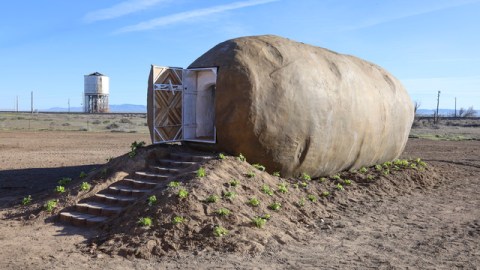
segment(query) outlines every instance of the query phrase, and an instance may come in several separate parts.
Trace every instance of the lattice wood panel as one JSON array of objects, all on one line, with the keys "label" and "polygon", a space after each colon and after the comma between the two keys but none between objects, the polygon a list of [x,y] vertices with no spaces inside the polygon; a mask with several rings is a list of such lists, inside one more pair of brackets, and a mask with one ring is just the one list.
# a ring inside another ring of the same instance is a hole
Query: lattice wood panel
[{"label": "lattice wood panel", "polygon": [[[175,141],[183,139],[182,118],[182,91],[156,90],[154,93],[154,102],[155,112],[154,116],[155,136],[155,141],[159,142],[166,141]],[[172,69],[160,67],[154,67],[154,75],[153,84],[159,84],[182,85],[182,69]]]}]

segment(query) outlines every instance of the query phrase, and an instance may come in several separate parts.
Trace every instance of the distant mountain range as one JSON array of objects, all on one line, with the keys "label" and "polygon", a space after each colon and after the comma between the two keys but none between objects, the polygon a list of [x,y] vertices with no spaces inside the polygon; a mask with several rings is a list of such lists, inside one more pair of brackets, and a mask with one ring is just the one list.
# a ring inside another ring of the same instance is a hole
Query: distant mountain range
[{"label": "distant mountain range", "polygon": [[[436,109],[418,109],[417,111],[417,115],[421,115],[430,116],[434,114],[434,111],[436,111]],[[455,110],[453,109],[439,109],[439,115],[442,116],[453,116],[455,112]],[[476,110],[477,116],[480,116],[480,111],[478,110]],[[457,111],[457,115],[459,111],[459,109],[458,108]]]},{"label": "distant mountain range", "polygon": [[[144,113],[148,112],[146,106],[142,105],[126,104],[122,104],[120,105],[110,105],[109,108],[110,108],[110,112],[112,112],[117,113],[115,112],[121,113],[125,112],[126,113]],[[50,108],[45,110],[41,110],[39,111],[46,112],[68,112],[68,108],[58,107],[53,107],[55,108]],[[81,112],[83,111],[83,107],[71,107],[69,112]]]}]

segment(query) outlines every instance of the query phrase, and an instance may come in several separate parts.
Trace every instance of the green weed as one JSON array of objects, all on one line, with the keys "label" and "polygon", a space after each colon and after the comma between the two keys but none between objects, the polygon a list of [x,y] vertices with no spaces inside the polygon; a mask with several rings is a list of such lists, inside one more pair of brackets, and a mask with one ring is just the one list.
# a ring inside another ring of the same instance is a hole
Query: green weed
[{"label": "green weed", "polygon": [[64,193],[65,191],[65,187],[63,186],[56,186],[54,190],[55,192],[60,193]]},{"label": "green weed", "polygon": [[229,184],[231,187],[237,187],[240,183],[240,181],[235,179],[234,179],[230,181]]},{"label": "green weed", "polygon": [[172,223],[175,225],[179,224],[184,223],[186,219],[184,217],[178,216],[176,216],[172,218]]},{"label": "green weed", "polygon": [[181,183],[178,181],[171,181],[170,183],[169,181],[168,187],[174,188],[179,187],[180,187]]},{"label": "green weed", "polygon": [[308,196],[307,194],[307,199],[312,202],[316,202],[317,200],[316,196],[312,195],[314,194],[309,194]]},{"label": "green weed", "polygon": [[282,205],[278,202],[275,202],[271,204],[267,207],[270,208],[272,210],[276,211],[280,210],[281,206]]},{"label": "green weed", "polygon": [[151,206],[157,203],[157,199],[155,195],[152,195],[148,197],[147,202],[149,206]]},{"label": "green weed", "polygon": [[382,174],[386,176],[390,174],[390,170],[389,169],[385,169],[382,173],[384,173]]},{"label": "green weed", "polygon": [[228,192],[225,192],[223,196],[228,200],[233,201],[233,200],[236,196],[236,193],[231,191],[226,191]]},{"label": "green weed", "polygon": [[280,173],[278,170],[277,172],[273,172],[272,175],[273,176],[280,177]]},{"label": "green weed", "polygon": [[255,177],[255,173],[251,171],[245,174],[248,178],[252,178]]},{"label": "green weed", "polygon": [[244,157],[242,153],[241,152],[237,158],[239,161],[246,162],[246,160],[245,155]]},{"label": "green weed", "polygon": [[302,180],[309,181],[311,180],[311,176],[306,173],[302,173],[301,178]]},{"label": "green weed", "polygon": [[260,228],[264,228],[262,227],[266,224],[267,220],[261,217],[256,217],[252,219],[252,223],[255,227]]},{"label": "green weed", "polygon": [[262,165],[257,163],[258,164],[253,164],[252,166],[259,170],[263,172],[264,171],[266,170],[265,166]]},{"label": "green weed", "polygon": [[305,182],[300,182],[300,186],[303,188],[307,188],[308,186],[309,185]]},{"label": "green weed", "polygon": [[367,175],[366,179],[369,181],[375,180],[373,179],[376,178],[372,175]]},{"label": "green weed", "polygon": [[322,194],[323,197],[328,197],[330,194],[330,192],[328,191],[323,191]]},{"label": "green weed", "polygon": [[259,205],[260,203],[260,201],[256,198],[254,197],[250,199],[247,203],[248,204],[255,207]]},{"label": "green weed", "polygon": [[334,180],[338,180],[337,181],[341,180],[341,176],[338,174],[336,174],[330,177]]},{"label": "green weed", "polygon": [[261,217],[266,220],[270,220],[271,216],[270,214],[266,214]]},{"label": "green weed", "polygon": [[82,179],[86,177],[88,175],[86,173],[82,171],[81,173],[80,171],[79,178],[83,178]]},{"label": "green weed", "polygon": [[365,167],[361,167],[359,170],[360,173],[364,174],[368,172],[368,169]]},{"label": "green weed", "polygon": [[339,190],[344,190],[344,188],[339,182],[336,186],[336,189]]},{"label": "green weed", "polygon": [[180,199],[184,199],[188,197],[189,193],[188,191],[184,189],[180,189],[177,194]]},{"label": "green weed", "polygon": [[286,184],[284,183],[282,183],[278,185],[278,190],[279,192],[284,194],[288,192],[288,189]]},{"label": "green weed", "polygon": [[270,196],[274,195],[273,194],[273,192],[268,185],[264,185],[261,187],[261,191],[266,194]]},{"label": "green weed", "polygon": [[219,198],[220,200],[219,196],[215,195],[209,195],[206,199],[205,201],[209,203],[214,203],[218,202]]},{"label": "green weed", "polygon": [[220,216],[227,216],[231,214],[231,211],[229,209],[225,208],[221,208],[217,210],[216,209],[215,213]]},{"label": "green weed", "polygon": [[322,183],[323,183],[327,181],[327,178],[323,177],[318,180]]},{"label": "green weed", "polygon": [[66,186],[68,184],[72,181],[72,179],[68,177],[64,177],[62,178],[58,181],[58,185],[62,186]]},{"label": "green weed", "polygon": [[218,156],[219,159],[224,160],[225,159],[225,155],[223,153],[219,153]]},{"label": "green weed", "polygon": [[229,231],[223,227],[219,226],[215,226],[213,230],[213,232],[214,236],[218,237],[222,237],[228,235]]},{"label": "green weed", "polygon": [[352,181],[348,179],[345,179],[344,182],[345,185],[351,185]]},{"label": "green weed", "polygon": [[44,210],[48,211],[46,212],[51,212],[56,208],[57,204],[58,201],[54,199],[52,200],[47,201],[44,205]]},{"label": "green weed", "polygon": [[375,170],[378,171],[382,171],[383,170],[382,165],[377,164],[376,166],[375,164]]},{"label": "green weed", "polygon": [[303,207],[304,206],[306,201],[305,198],[301,198],[297,203],[297,204],[299,207]]},{"label": "green weed", "polygon": [[153,223],[151,218],[149,217],[142,217],[138,220],[138,224],[145,227],[149,227],[152,226],[152,222]]},{"label": "green weed", "polygon": [[80,190],[83,191],[89,191],[91,187],[91,186],[92,185],[87,182],[82,182],[82,184],[80,186]]},{"label": "green weed", "polygon": [[196,175],[196,176],[202,178],[200,177],[204,177],[206,176],[206,172],[204,168],[202,167],[201,167],[197,170]]},{"label": "green weed", "polygon": [[22,203],[22,205],[27,206],[25,205],[29,205],[32,201],[32,199],[31,195],[27,195],[29,196],[23,198]]},{"label": "green weed", "polygon": [[131,150],[128,154],[130,158],[132,158],[136,156],[136,150],[139,148],[143,147],[145,144],[144,140],[139,142],[135,141],[131,144]]}]

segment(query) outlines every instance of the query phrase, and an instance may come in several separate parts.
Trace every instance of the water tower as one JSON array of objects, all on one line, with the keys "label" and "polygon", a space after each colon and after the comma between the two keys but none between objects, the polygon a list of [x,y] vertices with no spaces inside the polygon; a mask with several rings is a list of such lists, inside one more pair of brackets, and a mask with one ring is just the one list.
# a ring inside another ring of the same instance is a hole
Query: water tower
[{"label": "water tower", "polygon": [[103,113],[109,111],[109,104],[108,100],[109,96],[109,77],[106,76],[98,72],[94,72],[94,73],[84,76],[84,113]]}]

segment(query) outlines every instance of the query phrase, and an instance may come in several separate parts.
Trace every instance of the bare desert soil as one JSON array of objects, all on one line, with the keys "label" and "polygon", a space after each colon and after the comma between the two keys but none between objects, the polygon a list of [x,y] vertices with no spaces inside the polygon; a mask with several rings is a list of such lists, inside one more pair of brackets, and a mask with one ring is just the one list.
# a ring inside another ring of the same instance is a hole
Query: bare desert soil
[{"label": "bare desert soil", "polygon": [[131,259],[99,253],[91,255],[80,251],[78,246],[84,244],[86,240],[96,235],[95,231],[49,222],[38,222],[28,223],[5,217],[26,195],[40,195],[53,188],[61,176],[77,176],[80,171],[86,171],[105,162],[107,158],[128,152],[131,141],[149,140],[146,134],[124,133],[56,132],[1,131],[0,136],[0,269],[144,269],[217,268],[304,269],[399,268],[422,269],[478,269],[480,263],[480,142],[473,140],[447,141],[411,138],[408,142],[404,157],[420,157],[435,169],[440,178],[433,186],[380,196],[372,195],[371,199],[350,198],[349,202],[333,209],[320,225],[311,227],[302,234],[294,236],[296,240],[283,243],[276,241],[270,241],[262,252],[245,254],[224,253],[215,251],[195,252],[182,251],[151,260]]}]

